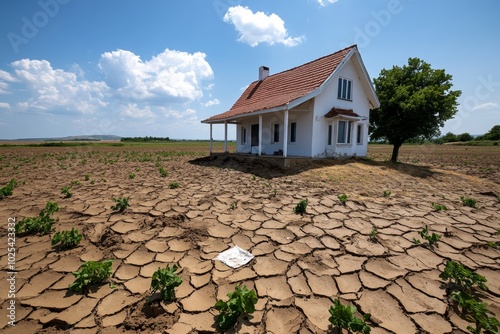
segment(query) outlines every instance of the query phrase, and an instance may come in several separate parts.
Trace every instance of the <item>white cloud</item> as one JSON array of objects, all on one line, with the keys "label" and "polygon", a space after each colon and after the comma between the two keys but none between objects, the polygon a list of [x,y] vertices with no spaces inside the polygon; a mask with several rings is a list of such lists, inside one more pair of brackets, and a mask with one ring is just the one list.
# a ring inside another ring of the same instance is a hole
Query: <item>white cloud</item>
[{"label": "white cloud", "polygon": [[10,104],[5,102],[0,102],[0,109],[10,109]]},{"label": "white cloud", "polygon": [[496,103],[489,102],[487,103],[479,104],[473,108],[474,111],[479,110],[485,110],[490,109],[497,108],[500,106]]},{"label": "white cloud", "polygon": [[139,107],[137,104],[129,103],[120,106],[120,114],[127,117],[134,118],[149,118],[154,117],[154,113],[151,111],[151,107],[150,106],[146,106],[143,108]]},{"label": "white cloud", "polygon": [[326,6],[326,5],[335,3],[340,0],[316,0],[320,6]]},{"label": "white cloud", "polygon": [[217,99],[212,99],[214,100],[210,100],[203,104],[206,107],[214,106],[215,105],[219,105],[220,103],[221,102]]},{"label": "white cloud", "polygon": [[0,71],[0,79],[1,81],[12,82],[16,81],[14,77],[8,72],[1,70]]},{"label": "white cloud", "polygon": [[48,112],[58,112],[62,110],[68,112],[77,112],[85,114],[93,113],[103,107],[107,106],[105,99],[108,89],[107,85],[103,82],[79,80],[76,74],[59,69],[53,69],[50,63],[45,60],[37,60],[23,59],[10,64],[14,70],[16,81],[25,86],[29,97],[27,101],[22,101],[17,104],[21,110],[32,109]]},{"label": "white cloud", "polygon": [[267,43],[271,45],[279,43],[290,47],[298,45],[303,41],[304,37],[289,37],[283,20],[278,15],[274,14],[267,15],[262,12],[253,13],[249,8],[237,5],[239,6],[230,7],[224,17],[224,21],[233,24],[240,35],[238,41],[246,43],[253,47],[257,46],[260,43]]},{"label": "white cloud", "polygon": [[122,99],[132,101],[149,101],[158,103],[172,101],[192,101],[203,96],[201,81],[213,78],[213,72],[205,57],[204,53],[198,52],[191,54],[174,50],[167,49],[148,61],[142,61],[140,57],[129,51],[119,50],[102,54],[99,62],[99,66],[105,76],[107,84],[113,89],[116,96]]}]

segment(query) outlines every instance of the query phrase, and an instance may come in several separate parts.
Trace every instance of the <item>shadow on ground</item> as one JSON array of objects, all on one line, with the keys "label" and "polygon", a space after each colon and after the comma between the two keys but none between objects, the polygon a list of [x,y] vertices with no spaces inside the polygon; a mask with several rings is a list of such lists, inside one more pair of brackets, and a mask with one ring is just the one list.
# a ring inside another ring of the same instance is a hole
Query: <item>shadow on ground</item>
[{"label": "shadow on ground", "polygon": [[418,166],[406,163],[386,161],[377,161],[365,158],[332,159],[334,158],[320,159],[298,158],[290,158],[290,167],[283,167],[284,163],[284,158],[266,157],[258,157],[254,155],[228,154],[214,154],[209,156],[199,158],[189,161],[189,163],[200,166],[218,168],[226,168],[257,176],[262,178],[271,179],[285,176],[298,174],[307,171],[327,167],[349,165],[347,164],[359,163],[384,169],[390,169],[396,172],[420,178],[427,178],[432,176],[437,173],[427,166]]}]

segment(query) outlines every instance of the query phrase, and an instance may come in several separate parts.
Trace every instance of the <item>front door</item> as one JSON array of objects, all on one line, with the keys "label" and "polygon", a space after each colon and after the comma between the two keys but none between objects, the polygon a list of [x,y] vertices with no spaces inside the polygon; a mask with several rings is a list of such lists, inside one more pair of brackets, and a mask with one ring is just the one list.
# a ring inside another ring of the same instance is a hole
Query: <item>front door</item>
[{"label": "front door", "polygon": [[251,146],[258,146],[259,144],[259,124],[253,124],[251,127]]}]

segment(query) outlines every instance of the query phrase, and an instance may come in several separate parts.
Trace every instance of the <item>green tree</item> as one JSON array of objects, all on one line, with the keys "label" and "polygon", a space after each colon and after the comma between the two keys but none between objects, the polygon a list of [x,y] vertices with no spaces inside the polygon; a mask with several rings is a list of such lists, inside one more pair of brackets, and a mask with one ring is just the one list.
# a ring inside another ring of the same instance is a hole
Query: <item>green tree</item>
[{"label": "green tree", "polygon": [[372,139],[385,139],[394,146],[391,161],[396,162],[401,145],[408,140],[420,138],[430,139],[439,135],[439,128],[443,126],[445,121],[451,118],[456,114],[458,105],[457,98],[461,95],[461,91],[452,91],[452,76],[441,69],[435,70],[427,63],[417,58],[409,58],[408,64],[402,67],[396,66],[389,70],[383,69],[378,77],[374,81],[381,107],[370,111],[370,135]]},{"label": "green tree", "polygon": [[466,132],[467,133],[464,133],[457,135],[457,140],[461,142],[466,142],[471,141],[475,138],[473,136]]},{"label": "green tree", "polygon": [[500,140],[500,125],[495,125],[490,131],[483,136],[483,139],[486,140]]},{"label": "green tree", "polygon": [[458,139],[456,135],[450,132],[448,132],[442,137],[441,137],[443,141],[447,143],[450,142],[454,142],[458,141]]}]

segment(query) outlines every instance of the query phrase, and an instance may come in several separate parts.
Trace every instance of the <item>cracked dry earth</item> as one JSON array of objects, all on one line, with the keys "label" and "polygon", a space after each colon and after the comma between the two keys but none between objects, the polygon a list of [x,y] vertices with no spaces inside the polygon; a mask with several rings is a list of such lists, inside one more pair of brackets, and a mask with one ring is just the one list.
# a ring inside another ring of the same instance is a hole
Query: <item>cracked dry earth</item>
[{"label": "cracked dry earth", "polygon": [[[500,251],[484,245],[489,241],[499,241],[500,205],[495,198],[500,192],[498,182],[444,170],[406,165],[395,166],[354,160],[305,165],[283,172],[262,163],[251,165],[237,158],[199,159],[194,164],[187,158],[164,159],[161,164],[169,174],[164,178],[160,176],[154,162],[128,162],[121,158],[109,165],[97,157],[122,152],[120,148],[102,148],[83,164],[77,161],[89,152],[79,152],[71,167],[61,171],[56,158],[67,154],[67,150],[51,148],[55,156],[41,161],[37,169],[25,164],[18,167],[17,179],[27,181],[0,203],[1,237],[5,241],[7,217],[35,216],[50,201],[56,201],[61,208],[55,230],[78,228],[85,236],[78,248],[61,252],[51,251],[50,236],[19,236],[16,241],[16,327],[7,326],[6,272],[7,252],[5,242],[0,242],[0,315],[0,332],[9,333],[213,333],[217,314],[214,304],[240,283],[258,292],[257,312],[239,322],[235,333],[330,333],[328,310],[334,299],[353,304],[363,313],[371,313],[372,333],[464,333],[469,323],[458,316],[448,302],[442,280],[438,277],[448,259],[462,263],[486,277],[489,290],[482,298],[496,317],[500,318]],[[84,261],[114,259],[110,283],[94,287],[85,295],[68,293],[68,285],[75,280],[72,274]],[[176,290],[176,302],[148,305],[145,301],[150,295],[151,276],[156,269],[178,262],[183,283]],[[213,258],[235,244],[256,256],[250,263],[238,269],[229,268]],[[430,249],[412,242],[425,225],[432,231],[443,235],[436,248]],[[130,208],[122,214],[111,214],[112,197],[129,197]],[[72,188],[73,196],[65,200],[59,191],[73,179],[81,182]],[[306,215],[293,214],[294,206],[305,197],[309,200]],[[477,199],[478,209],[462,206],[460,195]],[[13,159],[20,154],[35,156],[41,153],[32,148],[5,155]],[[436,212],[431,205],[432,201],[447,206],[448,210]],[[376,243],[369,240],[369,234],[375,227],[378,232]],[[4,185],[12,176],[4,168],[1,180]],[[343,206],[337,196],[344,193],[349,196]],[[175,181],[181,186],[170,190],[168,184]],[[83,180],[86,173],[92,174],[90,181]],[[382,196],[385,189],[392,193],[389,197]],[[135,179],[127,176],[135,170]]]}]

